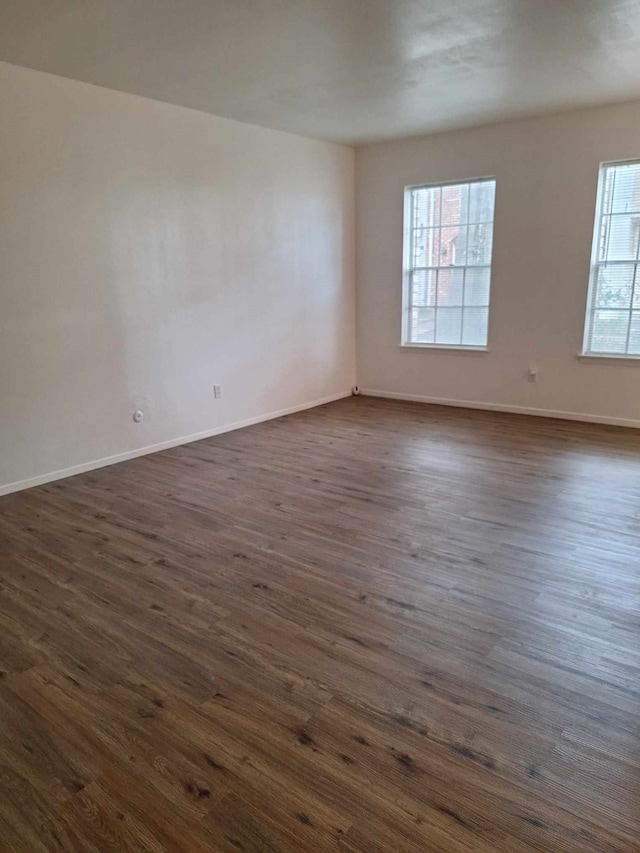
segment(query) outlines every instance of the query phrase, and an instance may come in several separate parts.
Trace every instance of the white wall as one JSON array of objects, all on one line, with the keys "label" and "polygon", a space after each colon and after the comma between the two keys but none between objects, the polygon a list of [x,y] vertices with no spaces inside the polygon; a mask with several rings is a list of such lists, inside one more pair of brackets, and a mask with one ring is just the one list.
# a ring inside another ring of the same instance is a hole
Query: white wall
[{"label": "white wall", "polygon": [[[0,63],[0,492],[50,478],[53,473],[203,433],[283,410],[297,408],[348,392],[354,382],[353,151]],[[142,424],[133,424],[132,413],[139,407],[146,413]],[[212,384],[222,385],[222,400],[213,399]]]},{"label": "white wall", "polygon": [[[581,348],[588,282],[598,171],[600,161],[640,157],[640,102],[367,146],[356,151],[357,211],[357,326],[358,384],[366,390],[408,397],[453,401],[514,409],[543,410],[640,426],[640,361],[623,364],[602,361],[583,363],[576,357]],[[403,190],[406,185],[453,180],[489,175],[497,179],[489,353],[480,355],[445,351],[400,349],[403,212]],[[529,365],[539,368],[539,383],[527,383],[526,375]]]}]

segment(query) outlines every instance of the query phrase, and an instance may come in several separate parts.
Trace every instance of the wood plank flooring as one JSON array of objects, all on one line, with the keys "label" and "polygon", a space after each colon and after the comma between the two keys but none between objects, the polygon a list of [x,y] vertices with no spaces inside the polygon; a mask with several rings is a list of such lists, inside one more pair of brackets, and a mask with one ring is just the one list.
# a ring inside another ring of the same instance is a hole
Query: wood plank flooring
[{"label": "wood plank flooring", "polygon": [[640,848],[640,433],[608,427],[355,398],[0,499],[0,851],[346,851],[350,853],[538,851],[630,853]]}]

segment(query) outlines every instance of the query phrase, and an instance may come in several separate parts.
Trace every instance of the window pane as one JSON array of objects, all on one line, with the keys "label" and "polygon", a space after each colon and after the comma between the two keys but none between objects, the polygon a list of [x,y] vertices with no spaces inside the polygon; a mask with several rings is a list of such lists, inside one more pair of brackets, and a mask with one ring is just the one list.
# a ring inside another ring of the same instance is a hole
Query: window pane
[{"label": "window pane", "polygon": [[438,226],[440,223],[440,207],[441,189],[438,187],[427,187],[418,189],[413,191],[413,226],[417,228],[424,228]]},{"label": "window pane", "polygon": [[437,283],[437,271],[433,270],[413,272],[411,279],[411,291],[410,298],[412,307],[422,307],[433,306],[435,302]]},{"label": "window pane", "polygon": [[640,216],[636,217],[623,215],[604,218],[601,231],[599,261],[613,261],[636,260],[638,256],[638,251],[640,231]]},{"label": "window pane", "polygon": [[458,265],[464,265],[466,257],[468,230],[466,227],[456,226],[443,228],[441,233],[440,248],[440,258],[439,262],[441,266]]},{"label": "window pane", "polygon": [[415,229],[413,235],[413,252],[412,267],[438,266],[439,262],[440,229]]},{"label": "window pane", "polygon": [[467,254],[469,234],[469,228],[460,226],[457,235],[453,238],[451,246],[451,263],[458,265],[465,265],[468,263]]},{"label": "window pane", "polygon": [[435,343],[435,308],[411,308],[410,325],[410,341],[414,343]]},{"label": "window pane", "polygon": [[629,338],[629,345],[628,352],[629,354],[640,355],[640,312],[633,312],[631,318],[631,324]]},{"label": "window pane", "polygon": [[607,173],[605,184],[604,211],[616,213],[628,213],[640,211],[640,163],[630,163],[606,167]]},{"label": "window pane", "polygon": [[635,265],[631,264],[626,265],[604,265],[597,268],[596,273],[596,308],[630,308],[635,270]]},{"label": "window pane", "polygon": [[438,275],[438,307],[442,306],[444,307],[451,306],[458,307],[462,306],[464,271],[463,269],[448,268],[439,270]]},{"label": "window pane", "polygon": [[629,320],[629,313],[625,311],[601,310],[595,310],[591,338],[591,350],[595,352],[624,353],[626,349],[627,336]]},{"label": "window pane", "polygon": [[436,318],[436,343],[454,345],[461,345],[462,321],[462,308],[442,308],[438,307]]},{"label": "window pane", "polygon": [[493,229],[491,224],[477,224],[469,227],[469,240],[467,258],[467,263],[474,265],[479,264],[490,264],[492,253],[492,237]]},{"label": "window pane", "polygon": [[494,215],[495,181],[483,181],[474,183],[470,185],[469,207],[469,213],[468,222],[473,223],[484,222],[489,223],[493,222]]},{"label": "window pane", "polygon": [[489,306],[490,282],[490,268],[477,269],[469,268],[466,271],[464,294],[464,302],[465,306]]},{"label": "window pane", "polygon": [[488,338],[488,308],[477,308],[465,308],[463,313],[462,344],[469,346],[486,346]]},{"label": "window pane", "polygon": [[442,187],[442,226],[450,226],[464,224],[468,221],[468,212],[469,184],[462,184],[460,185],[451,185]]}]

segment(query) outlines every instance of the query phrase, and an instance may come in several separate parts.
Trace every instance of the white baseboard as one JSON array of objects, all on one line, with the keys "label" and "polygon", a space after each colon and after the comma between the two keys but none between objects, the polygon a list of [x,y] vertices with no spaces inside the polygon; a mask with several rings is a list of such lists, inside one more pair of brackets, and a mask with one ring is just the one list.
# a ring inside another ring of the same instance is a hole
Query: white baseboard
[{"label": "white baseboard", "polygon": [[351,390],[316,400],[211,429],[199,433],[170,440],[110,456],[12,483],[0,485],[0,496],[23,490],[125,461],[194,442],[284,416],[316,407],[351,396]]},{"label": "white baseboard", "polygon": [[395,400],[415,402],[453,407],[494,411],[557,419],[568,420],[640,429],[640,420],[602,416],[592,414],[542,409],[522,406],[432,397],[361,388],[360,393],[365,396],[377,397]]}]

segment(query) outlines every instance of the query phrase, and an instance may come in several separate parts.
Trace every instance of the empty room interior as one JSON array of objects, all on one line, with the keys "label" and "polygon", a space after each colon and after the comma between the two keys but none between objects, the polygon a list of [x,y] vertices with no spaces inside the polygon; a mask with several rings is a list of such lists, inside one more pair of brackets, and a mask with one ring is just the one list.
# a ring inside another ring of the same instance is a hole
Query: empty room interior
[{"label": "empty room interior", "polygon": [[640,853],[640,0],[0,0],[0,853],[107,853],[113,851],[264,853]]}]

